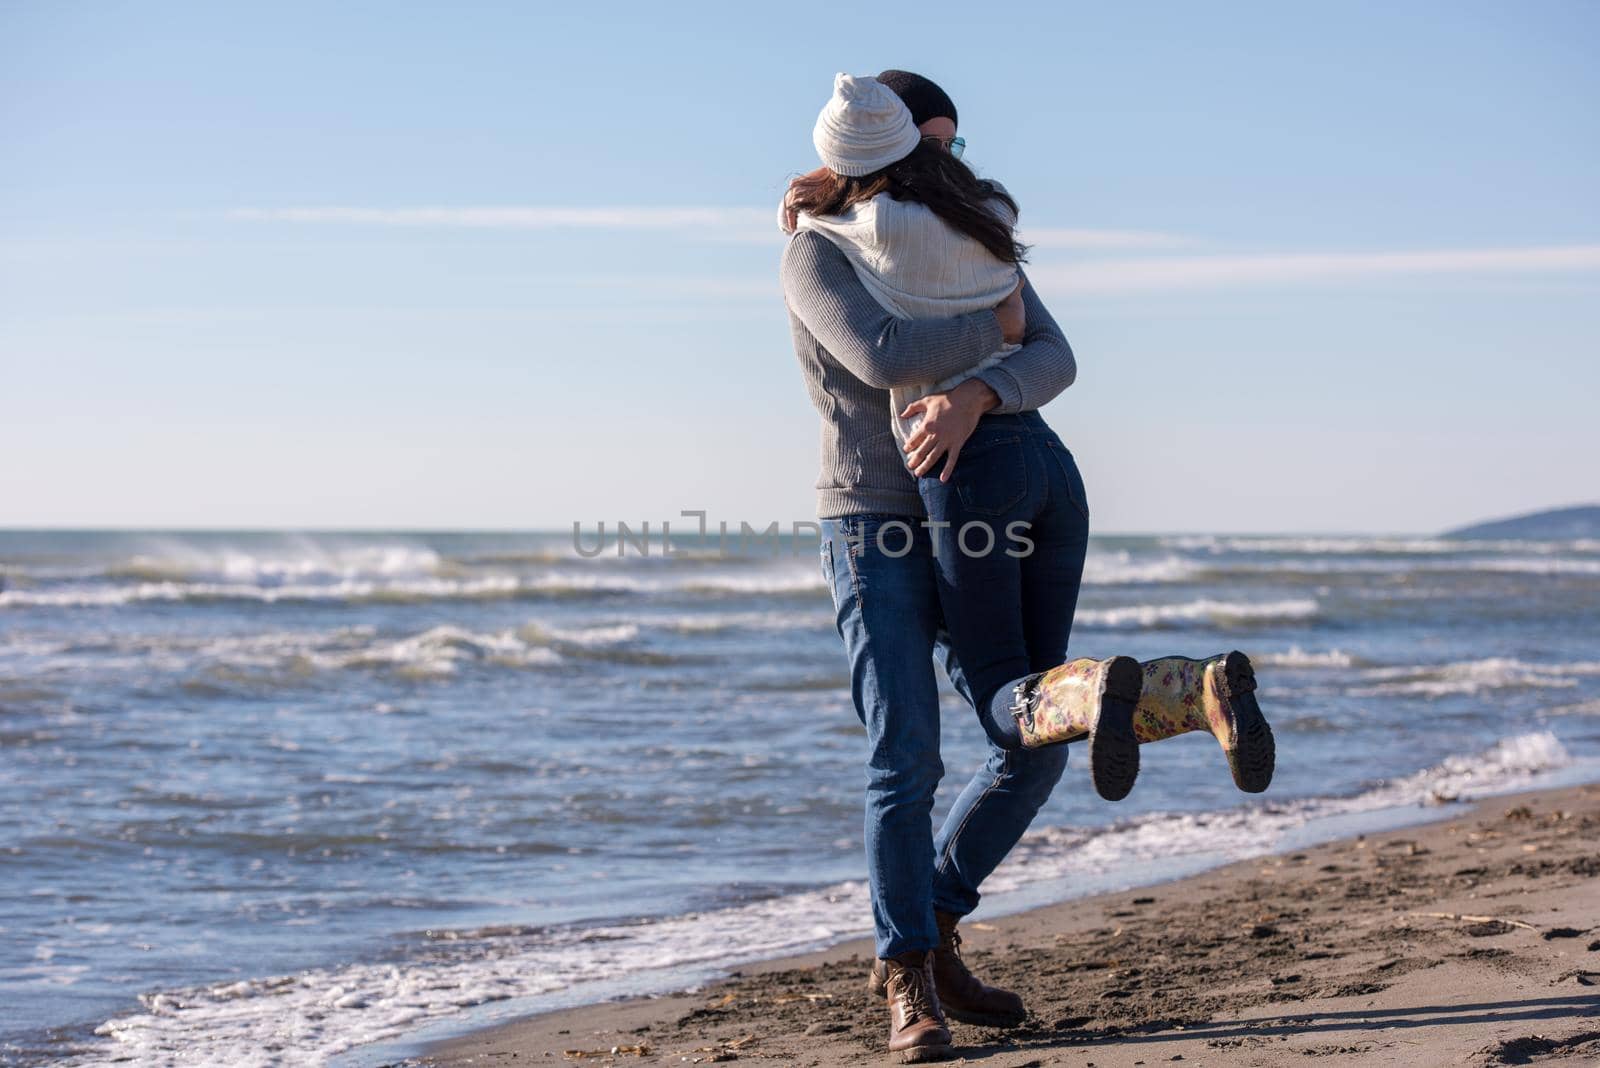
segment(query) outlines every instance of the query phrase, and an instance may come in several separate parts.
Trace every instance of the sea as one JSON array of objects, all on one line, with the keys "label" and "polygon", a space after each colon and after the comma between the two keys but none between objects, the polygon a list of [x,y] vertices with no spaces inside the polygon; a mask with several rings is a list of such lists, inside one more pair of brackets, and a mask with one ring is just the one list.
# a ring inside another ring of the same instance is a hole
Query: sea
[{"label": "sea", "polygon": [[[423,1042],[518,1014],[707,982],[742,962],[819,947],[869,932],[862,848],[863,738],[814,538],[694,539],[669,555],[590,530],[541,533],[0,532],[0,1064],[378,1065],[406,1057]],[[1278,744],[1277,778],[1264,796],[1237,793],[1214,741],[1194,734],[1146,747],[1134,794],[1114,805],[1095,795],[1079,754],[1028,835],[986,886],[979,917],[1167,879],[1245,857],[1452,815],[1475,796],[1600,779],[1600,542],[1189,534],[1093,539],[1073,640],[1074,655],[1203,655],[1238,648],[1252,656]],[[984,757],[982,732],[952,690],[944,698],[942,811]]]}]

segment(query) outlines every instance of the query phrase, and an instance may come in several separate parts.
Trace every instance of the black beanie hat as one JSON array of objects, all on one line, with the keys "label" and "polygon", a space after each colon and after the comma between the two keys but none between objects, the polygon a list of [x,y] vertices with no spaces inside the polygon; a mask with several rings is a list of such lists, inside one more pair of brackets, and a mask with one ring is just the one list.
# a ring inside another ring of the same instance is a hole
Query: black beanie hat
[{"label": "black beanie hat", "polygon": [[877,80],[887,86],[901,98],[910,111],[914,122],[919,126],[933,118],[946,117],[958,123],[955,105],[948,95],[932,80],[914,73],[889,68],[877,75]]}]

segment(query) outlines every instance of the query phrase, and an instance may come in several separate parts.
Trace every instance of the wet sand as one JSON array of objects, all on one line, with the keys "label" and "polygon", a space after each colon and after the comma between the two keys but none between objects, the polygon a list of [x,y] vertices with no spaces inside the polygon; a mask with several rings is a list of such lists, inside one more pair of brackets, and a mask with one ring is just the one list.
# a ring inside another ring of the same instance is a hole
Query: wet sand
[{"label": "wet sand", "polygon": [[[1180,881],[963,925],[965,958],[979,976],[1022,993],[1031,1012],[1024,1025],[1006,1030],[952,1024],[958,1058],[998,1068],[1055,1065],[1102,1068],[1143,1066],[1600,1064],[1600,785],[1505,796],[1465,808],[1448,821],[1246,861]],[[441,1066],[538,1064],[637,1065],[751,1062],[819,1068],[894,1063],[884,1049],[887,1011],[864,992],[871,943],[855,941],[815,954],[754,965],[699,991],[549,1013],[481,1031],[431,1048],[425,1061]]]}]

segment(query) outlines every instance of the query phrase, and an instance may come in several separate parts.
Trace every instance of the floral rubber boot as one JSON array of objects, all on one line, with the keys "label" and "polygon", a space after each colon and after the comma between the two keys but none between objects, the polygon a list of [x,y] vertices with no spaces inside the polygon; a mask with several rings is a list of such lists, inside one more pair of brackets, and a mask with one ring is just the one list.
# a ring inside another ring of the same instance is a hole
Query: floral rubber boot
[{"label": "floral rubber boot", "polygon": [[1091,776],[1098,794],[1109,801],[1121,800],[1131,791],[1139,769],[1138,741],[1131,722],[1141,696],[1143,680],[1141,665],[1130,657],[1120,656],[1102,660],[1079,658],[1029,678],[1017,686],[1014,712],[1024,748],[1033,748],[1088,737]]},{"label": "floral rubber boot", "polygon": [[1201,660],[1175,656],[1142,662],[1143,691],[1133,718],[1133,728],[1140,743],[1157,741],[1190,731],[1203,730],[1214,736],[1224,751],[1235,783],[1242,792],[1260,793],[1271,783],[1275,764],[1275,741],[1254,695],[1256,680],[1248,658],[1242,652],[1234,651]]}]

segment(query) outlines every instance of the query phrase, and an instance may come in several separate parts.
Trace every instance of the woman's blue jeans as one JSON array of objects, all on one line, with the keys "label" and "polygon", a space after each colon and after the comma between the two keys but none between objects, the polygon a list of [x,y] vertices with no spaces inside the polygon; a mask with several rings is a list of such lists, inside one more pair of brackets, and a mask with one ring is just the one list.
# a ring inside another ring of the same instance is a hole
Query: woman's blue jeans
[{"label": "woman's blue jeans", "polygon": [[833,591],[837,623],[850,663],[854,707],[868,734],[865,842],[878,957],[934,948],[939,941],[934,909],[964,916],[979,904],[979,887],[1023,834],[1064,772],[1067,746],[1008,751],[990,743],[988,759],[962,791],[936,835],[930,822],[935,789],[941,777],[939,698],[933,660],[936,649],[954,685],[971,702],[973,695],[944,630],[931,537],[919,517],[864,514],[823,521],[822,566]]},{"label": "woman's blue jeans", "polygon": [[940,482],[935,473],[918,480],[929,519],[941,605],[952,648],[963,669],[981,722],[993,742],[1004,748],[1018,748],[1021,743],[1012,714],[1014,684],[1031,673],[1054,667],[1065,660],[1087,551],[1089,516],[1083,481],[1071,453],[1037,412],[983,417],[961,451],[950,482]]}]

